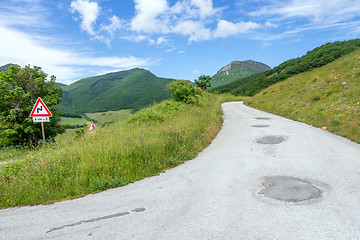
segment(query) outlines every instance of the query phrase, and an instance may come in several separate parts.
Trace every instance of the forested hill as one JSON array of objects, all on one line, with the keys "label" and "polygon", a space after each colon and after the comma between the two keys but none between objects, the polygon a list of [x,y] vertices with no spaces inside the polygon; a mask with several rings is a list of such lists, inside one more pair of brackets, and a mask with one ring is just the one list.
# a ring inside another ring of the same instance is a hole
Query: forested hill
[{"label": "forested hill", "polygon": [[14,65],[10,63],[3,66],[0,66],[0,72],[5,71],[10,67],[8,66]]},{"label": "forested hill", "polygon": [[272,69],[269,66],[260,62],[255,61],[251,60],[247,60],[245,61],[234,61],[227,65],[223,67],[212,77],[211,84],[211,88],[214,88],[234,81],[254,74],[263,72],[267,70]]},{"label": "forested hill", "polygon": [[63,92],[63,100],[58,109],[63,112],[65,116],[75,116],[81,113],[85,113],[124,109],[132,109],[137,110],[147,106],[154,102],[158,102],[171,97],[171,93],[166,87],[166,85],[175,80],[173,79],[161,78],[156,76],[149,71],[148,70],[136,68],[131,70],[115,72],[93,77],[85,78],[66,86],[62,86]]},{"label": "forested hill", "polygon": [[312,70],[327,64],[355,50],[360,48],[360,39],[356,39],[352,40],[325,44],[310,51],[304,56],[286,61],[278,66],[270,70],[243,78],[233,82],[213,89],[212,91],[217,91],[221,93],[228,93],[236,95],[252,96],[253,95],[273,84],[288,78],[296,74]]}]

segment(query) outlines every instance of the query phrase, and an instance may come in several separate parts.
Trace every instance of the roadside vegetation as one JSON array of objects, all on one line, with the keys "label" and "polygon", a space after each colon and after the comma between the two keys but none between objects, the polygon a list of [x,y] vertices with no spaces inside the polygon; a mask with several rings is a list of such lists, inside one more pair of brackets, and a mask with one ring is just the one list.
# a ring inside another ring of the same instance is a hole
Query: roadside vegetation
[{"label": "roadside vegetation", "polygon": [[110,188],[122,186],[146,177],[156,175],[169,168],[177,166],[187,160],[193,159],[199,152],[209,145],[220,129],[222,124],[222,117],[221,103],[236,100],[243,100],[243,98],[226,95],[215,95],[202,92],[191,98],[190,104],[180,101],[168,100],[139,111],[127,120],[99,128],[97,132],[92,134],[84,133],[61,135],[57,136],[56,142],[48,145],[46,154],[41,148],[31,151],[24,155],[23,159],[0,165],[0,208],[48,203],[80,197],[90,193],[94,193]]},{"label": "roadside vegetation", "polygon": [[29,115],[32,110],[34,105],[39,97],[43,100],[53,116],[45,129],[45,135],[48,140],[54,138],[58,133],[63,133],[65,129],[58,123],[58,117],[60,113],[56,111],[55,107],[61,100],[62,92],[61,88],[56,85],[55,76],[51,76],[49,80],[47,79],[48,75],[42,71],[41,67],[35,67],[26,66],[22,68],[18,65],[11,65],[4,71],[0,72],[0,147],[11,146],[30,146],[38,143],[42,136],[41,130]]},{"label": "roadside vegetation", "polygon": [[245,101],[245,104],[259,109],[312,125],[348,138],[355,142],[360,143],[360,50],[357,50],[325,66],[292,77],[282,82],[273,85]]}]

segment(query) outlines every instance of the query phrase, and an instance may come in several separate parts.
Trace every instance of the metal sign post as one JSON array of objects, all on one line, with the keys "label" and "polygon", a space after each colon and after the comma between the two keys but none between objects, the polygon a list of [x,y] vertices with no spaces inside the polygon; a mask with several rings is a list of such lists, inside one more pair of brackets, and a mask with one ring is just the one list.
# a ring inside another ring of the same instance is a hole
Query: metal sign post
[{"label": "metal sign post", "polygon": [[42,121],[41,123],[41,127],[42,131],[43,141],[44,150],[46,153],[46,147],[45,138],[44,125]]},{"label": "metal sign post", "polygon": [[49,117],[52,117],[52,114],[46,106],[45,104],[39,96],[30,114],[30,117],[33,117],[33,122],[40,122],[41,124],[41,129],[42,133],[44,150],[46,151],[45,135],[44,126],[43,122],[50,122]]}]

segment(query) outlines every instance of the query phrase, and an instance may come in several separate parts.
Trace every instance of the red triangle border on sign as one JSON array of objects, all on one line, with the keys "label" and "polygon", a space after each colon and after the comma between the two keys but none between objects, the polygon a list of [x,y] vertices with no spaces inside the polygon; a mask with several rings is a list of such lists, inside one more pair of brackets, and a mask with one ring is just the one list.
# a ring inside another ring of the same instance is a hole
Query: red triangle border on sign
[{"label": "red triangle border on sign", "polygon": [[[30,117],[52,117],[52,114],[43,101],[40,97],[39,97],[36,102],[30,114]],[[43,109],[48,113],[44,114],[36,114],[35,112],[39,104],[43,104],[41,105],[45,108]]]},{"label": "red triangle border on sign", "polygon": [[[93,122],[92,120],[87,130],[88,132],[92,132],[97,130],[97,129],[94,123]],[[91,126],[93,126],[93,129],[91,129]]]}]

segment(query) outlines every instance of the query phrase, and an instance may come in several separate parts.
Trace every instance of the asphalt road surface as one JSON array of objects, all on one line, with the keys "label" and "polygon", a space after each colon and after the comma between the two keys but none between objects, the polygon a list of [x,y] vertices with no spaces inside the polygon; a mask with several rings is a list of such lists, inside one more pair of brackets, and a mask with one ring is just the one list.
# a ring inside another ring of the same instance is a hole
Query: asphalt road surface
[{"label": "asphalt road surface", "polygon": [[360,145],[322,130],[247,107],[238,102],[223,104],[224,114],[224,127],[209,147],[199,154],[197,158],[157,176],[142,180],[124,187],[109,190],[79,199],[48,205],[0,210],[0,239],[174,239],[280,239],[360,239]]}]

